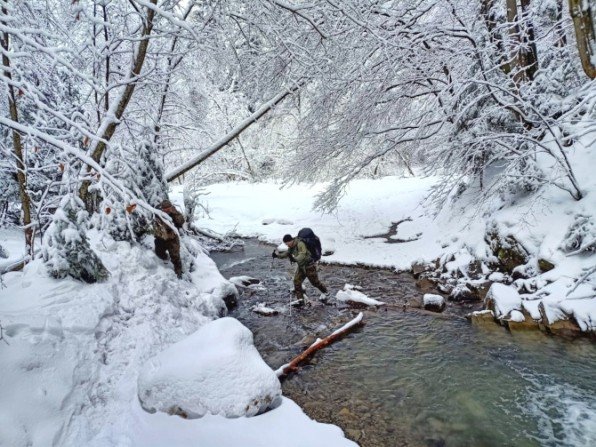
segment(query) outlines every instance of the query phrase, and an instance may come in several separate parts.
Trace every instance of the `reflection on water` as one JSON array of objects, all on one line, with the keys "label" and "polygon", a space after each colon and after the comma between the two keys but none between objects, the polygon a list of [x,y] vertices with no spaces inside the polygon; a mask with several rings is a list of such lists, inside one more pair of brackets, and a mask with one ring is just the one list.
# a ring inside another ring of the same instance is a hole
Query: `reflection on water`
[{"label": "reflection on water", "polygon": [[[301,405],[312,418],[341,426],[348,436],[364,446],[596,446],[596,347],[588,340],[571,341],[535,333],[511,334],[496,326],[494,330],[478,329],[469,325],[460,315],[467,310],[451,306],[446,312],[449,318],[433,316],[413,310],[382,310],[365,312],[366,326],[340,342],[318,352],[309,365],[283,383],[284,393]],[[286,362],[313,341],[313,336],[324,336],[351,318],[356,311],[336,306],[314,305],[308,308],[287,312],[293,268],[281,261],[271,262],[270,247],[249,240],[243,253],[212,253],[225,277],[248,275],[261,279],[266,290],[244,292],[238,309],[231,313],[253,331],[256,345],[266,362],[274,369]],[[340,266],[322,266],[320,277],[336,292],[346,283],[360,285],[369,296],[396,304],[411,300],[419,294],[410,275],[386,271]],[[257,301],[265,302],[283,311],[279,316],[265,318],[248,310]],[[317,296],[308,284],[307,291]]]}]

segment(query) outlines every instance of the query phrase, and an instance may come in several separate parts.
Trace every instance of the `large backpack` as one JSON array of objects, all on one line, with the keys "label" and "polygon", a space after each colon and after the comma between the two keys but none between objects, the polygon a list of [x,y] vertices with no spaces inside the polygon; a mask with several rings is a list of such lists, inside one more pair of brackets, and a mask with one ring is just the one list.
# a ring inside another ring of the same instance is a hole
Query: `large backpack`
[{"label": "large backpack", "polygon": [[310,254],[313,261],[316,262],[320,260],[322,253],[321,243],[319,239],[310,228],[302,228],[298,233],[297,237],[302,240],[305,244]]}]

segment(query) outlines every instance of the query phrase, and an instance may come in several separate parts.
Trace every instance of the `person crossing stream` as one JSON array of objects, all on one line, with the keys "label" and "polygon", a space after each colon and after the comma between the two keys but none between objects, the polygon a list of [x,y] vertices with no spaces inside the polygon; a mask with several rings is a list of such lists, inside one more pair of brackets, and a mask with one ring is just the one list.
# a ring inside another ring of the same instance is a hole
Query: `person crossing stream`
[{"label": "person crossing stream", "polygon": [[[278,261],[271,269],[271,246],[247,239],[242,251],[210,253],[222,273],[229,278],[249,275],[262,281],[242,289],[238,304],[230,313],[252,331],[255,345],[266,363],[275,370],[336,329],[352,320],[363,310],[366,325],[334,344],[316,353],[306,365],[282,382],[283,393],[301,406],[308,416],[319,421],[339,425],[349,437],[363,447],[398,446],[576,446],[596,435],[596,348],[589,340],[579,339],[571,341],[535,333],[513,335],[497,326],[492,330],[473,327],[462,317],[475,308],[449,302],[443,314],[434,314],[408,306],[402,311],[402,304],[414,302],[421,294],[410,274],[388,270],[321,263],[317,269],[329,290],[340,291],[346,283],[362,287],[362,291],[389,304],[385,306],[356,309],[332,297],[328,306],[315,301],[304,311],[290,313],[288,302],[288,280],[294,276],[294,267]],[[265,316],[251,311],[258,302],[278,311],[275,316]]]}]

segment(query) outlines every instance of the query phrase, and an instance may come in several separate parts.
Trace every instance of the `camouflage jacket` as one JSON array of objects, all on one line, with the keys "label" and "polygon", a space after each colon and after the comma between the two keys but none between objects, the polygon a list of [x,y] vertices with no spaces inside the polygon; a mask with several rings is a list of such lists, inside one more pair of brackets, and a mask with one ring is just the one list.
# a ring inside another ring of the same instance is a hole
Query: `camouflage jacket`
[{"label": "camouflage jacket", "polygon": [[278,258],[288,258],[288,257],[297,263],[299,267],[305,267],[311,263],[312,263],[312,258],[310,253],[307,248],[305,243],[301,239],[297,239],[296,245],[284,252],[277,252]]},{"label": "camouflage jacket", "polygon": [[[175,239],[177,236],[175,232],[158,216],[156,216],[154,226],[154,236],[159,239],[168,240]],[[185,221],[184,217],[178,210],[174,208],[175,210],[167,214],[171,217],[175,227],[181,229]]]}]

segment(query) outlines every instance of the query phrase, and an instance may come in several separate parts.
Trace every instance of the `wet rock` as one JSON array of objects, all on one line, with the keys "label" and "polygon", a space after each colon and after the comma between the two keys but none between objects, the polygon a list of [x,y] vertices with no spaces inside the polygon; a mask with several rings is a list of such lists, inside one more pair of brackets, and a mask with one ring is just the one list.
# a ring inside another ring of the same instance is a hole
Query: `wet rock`
[{"label": "wet rock", "polygon": [[237,307],[238,303],[236,294],[229,294],[225,296],[224,296],[223,300],[228,310],[232,310],[233,308]]},{"label": "wet rock", "polygon": [[422,273],[428,272],[432,270],[433,270],[433,266],[425,263],[414,263],[412,266],[412,273],[415,278],[418,279]]},{"label": "wet rock", "polygon": [[543,259],[538,259],[538,266],[541,273],[544,273],[554,269],[555,265],[547,260]]},{"label": "wet rock", "polygon": [[539,322],[533,319],[529,313],[523,308],[520,310],[512,310],[508,316],[508,317],[502,319],[500,322],[512,332],[521,331],[532,330],[536,330],[540,329]]},{"label": "wet rock", "polygon": [[515,238],[511,235],[503,237],[499,234],[496,225],[495,225],[486,233],[485,240],[498,260],[500,269],[511,274],[515,268],[528,262],[529,257],[527,252]]},{"label": "wet rock", "polygon": [[485,282],[474,284],[466,283],[466,285],[471,292],[476,298],[476,300],[480,301],[484,301],[492,283],[492,281],[485,281]]},{"label": "wet rock", "polygon": [[474,260],[468,264],[466,274],[467,272],[467,276],[473,279],[478,279],[482,274],[482,264],[479,260]]},{"label": "wet rock", "polygon": [[441,283],[437,285],[437,288],[440,292],[445,294],[448,295],[450,294],[454,287],[453,285],[446,283]]},{"label": "wet rock", "polygon": [[466,315],[466,317],[472,324],[476,326],[487,327],[496,327],[496,322],[494,317],[494,313],[490,310],[485,310],[481,311],[476,311]]},{"label": "wet rock", "polygon": [[431,280],[428,278],[423,278],[416,281],[416,285],[422,292],[427,293],[432,291],[435,290],[435,282]]},{"label": "wet rock", "polygon": [[449,295],[449,300],[459,302],[470,301],[478,301],[478,298],[467,286],[459,285],[454,287]]},{"label": "wet rock", "polygon": [[404,302],[404,305],[407,309],[407,307],[412,308],[422,308],[424,304],[423,302],[423,298],[419,297],[414,297]]}]

